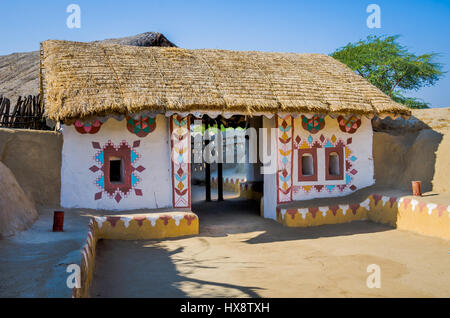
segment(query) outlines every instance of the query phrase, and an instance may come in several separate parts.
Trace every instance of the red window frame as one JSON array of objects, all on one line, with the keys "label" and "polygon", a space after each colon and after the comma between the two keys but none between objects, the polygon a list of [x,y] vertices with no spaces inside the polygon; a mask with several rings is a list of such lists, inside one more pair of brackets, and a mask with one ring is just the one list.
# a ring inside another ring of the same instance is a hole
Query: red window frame
[{"label": "red window frame", "polygon": [[[112,147],[106,147],[104,150],[104,164],[103,168],[104,176],[104,185],[105,191],[112,195],[114,194],[117,189],[118,189],[124,193],[128,193],[131,188],[131,174],[132,170],[131,165],[131,156],[129,148],[120,148],[117,150]],[[123,179],[121,183],[117,182],[110,182],[110,161],[111,157],[117,157],[122,160],[123,170]]]},{"label": "red window frame", "polygon": [[[317,149],[315,148],[312,148],[308,149],[298,149],[298,180],[299,182],[308,181],[317,181],[318,179],[317,158]],[[305,154],[311,154],[313,159],[313,164],[314,174],[309,176],[309,175],[305,176],[303,175],[302,170],[302,156]]]},{"label": "red window frame", "polygon": [[[335,147],[331,148],[325,148],[325,160],[326,164],[325,166],[326,172],[325,170],[326,176],[326,180],[343,180],[344,176],[344,167],[343,162],[344,164],[344,148],[342,147]],[[339,171],[339,175],[330,175],[329,172],[330,157],[330,153],[334,153],[333,152],[337,153],[339,158],[339,163],[340,167]]]}]

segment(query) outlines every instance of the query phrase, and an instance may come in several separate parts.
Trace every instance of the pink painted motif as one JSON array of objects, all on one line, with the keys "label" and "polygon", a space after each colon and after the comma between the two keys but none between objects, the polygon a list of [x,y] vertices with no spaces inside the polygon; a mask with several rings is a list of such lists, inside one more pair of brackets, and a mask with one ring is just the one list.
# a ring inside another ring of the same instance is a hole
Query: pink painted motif
[{"label": "pink painted motif", "polygon": [[318,207],[311,207],[307,209],[309,210],[308,211],[312,214],[313,218],[315,218],[318,211],[319,211]]},{"label": "pink painted motif", "polygon": [[350,204],[349,206],[354,216],[355,214],[356,216],[357,211],[360,206],[359,202],[358,204]]},{"label": "pink painted motif", "polygon": [[143,225],[143,221],[147,218],[143,216],[135,216],[132,218],[136,221],[137,221],[139,227],[141,227]]},{"label": "pink painted motif", "polygon": [[377,194],[373,194],[372,196],[374,200],[374,205],[377,206],[378,202],[382,199],[382,195]]},{"label": "pink painted motif", "polygon": [[394,204],[397,202],[397,198],[395,197],[390,197],[389,200],[390,204],[390,208],[393,208]]},{"label": "pink painted motif", "polygon": [[169,221],[171,218],[171,216],[161,216],[158,218],[164,221],[164,225],[165,225],[167,226]]},{"label": "pink painted motif", "polygon": [[191,224],[196,218],[194,215],[186,215],[184,217],[187,221],[189,227]]},{"label": "pink painted motif", "polygon": [[83,123],[82,121],[78,120],[77,119],[74,123],[74,126],[77,132],[81,134],[93,134],[97,133],[100,129],[102,124],[99,120],[95,120],[94,123],[90,124],[91,123]]},{"label": "pink painted motif", "polygon": [[112,227],[115,227],[117,223],[120,219],[120,217],[108,216],[106,217],[106,221],[110,223]]},{"label": "pink painted motif", "polygon": [[297,210],[295,209],[288,209],[286,212],[286,214],[290,215],[293,221],[295,218],[296,213],[297,215]]}]

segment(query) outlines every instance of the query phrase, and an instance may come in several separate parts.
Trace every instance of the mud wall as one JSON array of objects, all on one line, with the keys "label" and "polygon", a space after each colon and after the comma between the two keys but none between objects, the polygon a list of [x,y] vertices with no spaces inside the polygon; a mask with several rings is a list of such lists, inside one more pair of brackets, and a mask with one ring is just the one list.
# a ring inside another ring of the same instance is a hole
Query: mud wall
[{"label": "mud wall", "polygon": [[196,214],[189,212],[164,212],[138,215],[134,215],[95,217],[91,218],[86,242],[81,251],[81,258],[80,263],[81,271],[80,276],[81,279],[79,288],[73,288],[73,298],[85,298],[90,296],[89,291],[93,278],[97,245],[97,241],[101,239],[126,240],[159,239],[192,235],[197,235],[199,231],[199,220]]},{"label": "mud wall", "polygon": [[411,181],[416,180],[422,181],[422,192],[432,191],[441,193],[450,191],[450,180],[447,176],[450,172],[450,160],[448,160],[450,153],[450,109],[444,108],[442,109],[432,109],[413,111],[413,115],[410,121],[398,120],[394,121],[390,120],[374,123],[374,131],[373,144],[373,153],[376,185],[385,186],[411,190]]},{"label": "mud wall", "polygon": [[0,128],[0,159],[12,172],[27,196],[36,204],[55,205],[59,205],[60,189],[60,180],[62,139],[62,135],[56,132],[29,130]]}]

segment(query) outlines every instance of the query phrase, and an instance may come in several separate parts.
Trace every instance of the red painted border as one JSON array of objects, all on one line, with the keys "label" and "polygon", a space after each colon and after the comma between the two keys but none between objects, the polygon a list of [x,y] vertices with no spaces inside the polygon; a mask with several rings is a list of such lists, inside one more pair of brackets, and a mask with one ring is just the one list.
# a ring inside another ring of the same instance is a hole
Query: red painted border
[{"label": "red painted border", "polygon": [[280,200],[279,189],[279,175],[280,171],[279,162],[279,150],[278,146],[279,142],[279,128],[278,121],[279,119],[284,120],[284,118],[282,118],[277,115],[275,115],[276,129],[276,143],[275,147],[277,155],[276,157],[277,163],[276,181],[277,203],[277,204],[281,204],[288,203],[293,201],[293,183],[292,179],[293,167],[294,135],[294,118],[290,115],[286,115],[290,117],[291,121],[291,127],[292,131],[291,140],[291,152],[290,156],[291,162],[291,172],[290,170],[291,177],[291,181],[290,179],[291,184],[290,197],[290,201],[285,201],[281,202]]},{"label": "red painted border", "polygon": [[[326,171],[325,172],[326,174],[325,179],[328,180],[343,180],[344,176],[345,163],[344,160],[344,148],[342,147],[335,147],[331,148],[325,148],[325,167]],[[335,152],[338,154],[339,158],[340,169],[340,173],[338,176],[330,175],[329,172],[329,155],[331,152]]]},{"label": "red painted border", "polygon": [[188,208],[191,208],[191,164],[191,155],[192,157],[191,150],[191,145],[190,126],[190,115],[188,115],[186,119],[187,121],[187,126],[188,134],[187,138],[188,146],[188,156],[187,154],[188,161],[187,166],[188,164],[188,187],[189,185],[188,194]]},{"label": "red painted border", "polygon": [[279,162],[279,151],[278,147],[279,139],[278,141],[279,129],[278,124],[279,116],[277,115],[275,115],[276,133],[276,142],[275,146],[276,152],[276,161],[277,165],[276,180],[276,186],[277,200],[277,204],[281,204],[279,196],[279,175],[280,171]]},{"label": "red painted border", "polygon": [[[119,148],[115,149],[112,145],[108,144],[104,147],[103,153],[104,159],[103,169],[104,175],[104,188],[107,193],[111,196],[115,193],[118,188],[125,196],[132,188],[131,181],[132,165],[131,160],[130,147],[123,144],[121,144]],[[121,157],[123,166],[123,183],[110,183],[110,157]]]},{"label": "red painted border", "polygon": [[291,136],[291,174],[291,182],[290,199],[291,203],[293,200],[293,187],[294,185],[292,177],[294,172],[293,167],[294,161],[293,163],[294,155],[294,139],[295,135],[294,124],[294,119],[291,115],[291,127],[292,131]]},{"label": "red painted border", "polygon": [[170,151],[171,171],[172,191],[172,207],[175,208],[175,190],[174,171],[174,165],[173,161],[174,157],[173,152],[173,135],[172,137],[173,131],[173,116],[175,115],[173,115],[169,117],[170,123],[170,130],[169,134],[170,142]]},{"label": "red painted border", "polygon": [[[298,149],[298,172],[298,180],[299,182],[308,181],[317,181],[318,179],[318,174],[317,153],[317,148],[310,148],[308,149]],[[304,153],[308,153],[312,155],[313,159],[314,175],[310,176],[304,176],[302,173],[302,157]]]},{"label": "red painted border", "polygon": [[188,202],[187,206],[181,207],[176,207],[175,200],[175,184],[173,154],[173,147],[174,145],[172,137],[173,129],[173,116],[177,115],[173,115],[169,117],[170,123],[170,152],[171,168],[172,190],[172,204],[173,208],[191,208],[191,172],[190,161],[191,151],[190,128],[190,116],[185,117],[186,119],[187,130],[187,134],[186,138],[188,145],[188,154],[187,171],[188,175],[187,179],[188,179],[187,183],[188,189],[187,193],[188,197]]}]

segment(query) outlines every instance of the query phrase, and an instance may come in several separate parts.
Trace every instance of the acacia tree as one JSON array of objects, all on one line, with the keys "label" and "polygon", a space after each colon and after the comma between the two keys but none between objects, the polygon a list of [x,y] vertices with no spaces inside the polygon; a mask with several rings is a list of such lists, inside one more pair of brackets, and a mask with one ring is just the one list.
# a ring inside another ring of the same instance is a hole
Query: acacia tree
[{"label": "acacia tree", "polygon": [[400,37],[398,36],[368,36],[366,40],[361,40],[355,43],[350,43],[336,50],[331,56],[345,64],[358,74],[364,77],[370,82],[396,101],[406,105],[411,108],[429,108],[429,104],[422,100],[410,97],[406,97],[403,95],[405,91],[417,90],[425,86],[432,86],[443,76],[442,65],[434,61],[439,54],[434,53],[424,54],[418,56],[410,52],[396,41]]}]

